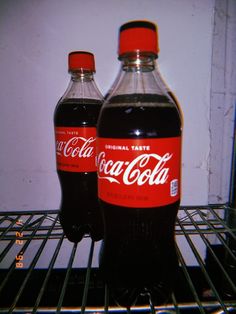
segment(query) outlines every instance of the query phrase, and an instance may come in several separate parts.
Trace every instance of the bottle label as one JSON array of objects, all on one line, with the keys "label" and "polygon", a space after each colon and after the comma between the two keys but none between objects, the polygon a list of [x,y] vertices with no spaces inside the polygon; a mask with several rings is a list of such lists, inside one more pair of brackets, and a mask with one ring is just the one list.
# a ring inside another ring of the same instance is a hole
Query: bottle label
[{"label": "bottle label", "polygon": [[121,139],[99,138],[97,140],[98,151],[97,156],[98,178],[98,194],[100,199],[108,203],[120,206],[145,208],[146,207],[154,207],[167,205],[178,201],[180,197],[180,174],[181,152],[181,137],[172,137],[174,138],[142,139]]},{"label": "bottle label", "polygon": [[97,170],[95,159],[96,155],[96,127],[55,127],[56,153],[57,165],[57,169],[70,172],[93,172]]}]

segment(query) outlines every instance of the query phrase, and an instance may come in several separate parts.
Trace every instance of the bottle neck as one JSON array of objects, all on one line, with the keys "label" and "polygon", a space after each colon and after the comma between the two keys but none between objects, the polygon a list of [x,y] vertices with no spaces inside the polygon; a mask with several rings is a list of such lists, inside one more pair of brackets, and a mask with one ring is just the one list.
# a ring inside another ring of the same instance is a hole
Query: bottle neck
[{"label": "bottle neck", "polygon": [[156,63],[155,62],[155,55],[149,54],[142,54],[136,53],[134,54],[128,54],[119,58],[121,60],[122,70],[128,72],[149,72],[155,70]]},{"label": "bottle neck", "polygon": [[82,82],[80,83],[86,82],[90,82],[94,80],[93,76],[93,72],[89,71],[70,71],[71,77],[71,81],[74,82]]},{"label": "bottle neck", "polygon": [[113,96],[129,94],[149,94],[164,95],[169,98],[168,89],[161,76],[157,68],[156,60],[156,55],[152,54],[142,54],[136,53],[134,54],[128,54],[120,57],[121,67],[119,73],[106,98],[109,100]]},{"label": "bottle neck", "polygon": [[82,71],[70,71],[71,77],[68,87],[61,100],[68,99],[92,99],[101,100],[101,102],[103,98],[94,80],[93,72],[89,71],[84,71],[80,70]]}]

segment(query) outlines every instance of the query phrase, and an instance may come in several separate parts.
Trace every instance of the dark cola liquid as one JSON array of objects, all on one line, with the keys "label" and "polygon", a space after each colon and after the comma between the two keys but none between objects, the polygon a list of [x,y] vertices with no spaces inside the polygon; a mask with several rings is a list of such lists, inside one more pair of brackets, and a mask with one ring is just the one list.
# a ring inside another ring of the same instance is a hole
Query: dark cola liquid
[{"label": "dark cola liquid", "polygon": [[[100,240],[103,236],[103,226],[97,196],[97,172],[70,172],[58,170],[57,171],[60,182],[62,195],[61,199],[60,214],[60,221],[64,231],[68,239],[73,242],[79,242],[85,234],[90,234],[93,240]],[[90,99],[67,99],[57,105],[54,116],[54,123],[55,127],[61,126],[74,127],[92,127],[96,126],[99,112],[101,108],[101,101]]]},{"label": "dark cola liquid", "polygon": [[[100,200],[105,226],[104,240],[100,255],[100,268],[105,280],[110,288],[114,298],[119,305],[129,307],[137,301],[142,303],[148,297],[154,305],[166,302],[173,288],[174,281],[178,267],[178,263],[175,248],[174,226],[180,201],[166,206],[155,208],[129,208],[112,205]],[[98,122],[98,136],[113,138],[153,138],[176,137],[181,135],[181,122],[178,110],[165,96],[132,94],[117,96],[111,99],[108,106],[103,108]]]}]

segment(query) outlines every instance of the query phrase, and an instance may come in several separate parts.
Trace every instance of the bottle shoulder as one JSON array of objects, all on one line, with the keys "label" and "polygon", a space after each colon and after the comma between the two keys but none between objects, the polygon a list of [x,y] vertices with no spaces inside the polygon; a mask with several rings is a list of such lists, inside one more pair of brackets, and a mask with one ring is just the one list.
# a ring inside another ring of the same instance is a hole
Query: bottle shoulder
[{"label": "bottle shoulder", "polygon": [[88,99],[98,100],[102,101],[103,97],[94,79],[87,79],[86,76],[80,75],[77,77],[71,78],[71,79],[67,88],[61,99],[64,100],[73,99],[77,100]]},{"label": "bottle shoulder", "polygon": [[101,112],[98,124],[98,134],[102,137],[110,136],[107,137],[126,138],[145,138],[150,137],[154,138],[159,137],[171,137],[180,136],[181,132],[181,119],[177,105],[164,95],[148,94],[127,94],[125,95],[121,95],[110,98],[105,104]]},{"label": "bottle shoulder", "polygon": [[102,100],[92,99],[72,98],[70,99],[63,99],[59,100],[54,112],[54,124],[58,126],[94,126],[97,122],[98,115],[100,111],[102,104]]}]

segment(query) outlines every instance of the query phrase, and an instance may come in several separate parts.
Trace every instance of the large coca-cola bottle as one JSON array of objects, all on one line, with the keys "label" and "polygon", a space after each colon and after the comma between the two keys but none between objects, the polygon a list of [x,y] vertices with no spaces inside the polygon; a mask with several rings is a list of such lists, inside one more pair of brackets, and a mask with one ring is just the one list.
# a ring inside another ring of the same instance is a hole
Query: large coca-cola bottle
[{"label": "large coca-cola bottle", "polygon": [[136,302],[143,302],[147,296],[153,304],[158,304],[166,301],[171,293],[175,276],[178,268],[178,263],[175,246],[174,226],[180,202],[181,133],[182,127],[180,111],[171,94],[165,85],[156,67],[156,60],[158,53],[157,29],[154,23],[146,21],[134,21],[125,24],[120,28],[119,47],[119,59],[121,63],[120,71],[101,110],[98,121],[97,155],[98,167],[98,193],[104,220],[104,240],[100,254],[100,268],[103,276],[118,304],[129,307]]},{"label": "large coca-cola bottle", "polygon": [[97,193],[96,144],[96,127],[98,115],[102,104],[102,96],[94,80],[95,65],[94,56],[92,53],[81,51],[75,51],[70,53],[68,57],[69,69],[71,77],[67,90],[56,106],[54,117],[56,148],[57,170],[62,192],[60,211],[60,221],[64,231],[68,239],[73,242],[79,242],[85,234],[90,234],[93,240],[100,240],[103,235],[103,226],[98,202]]}]

